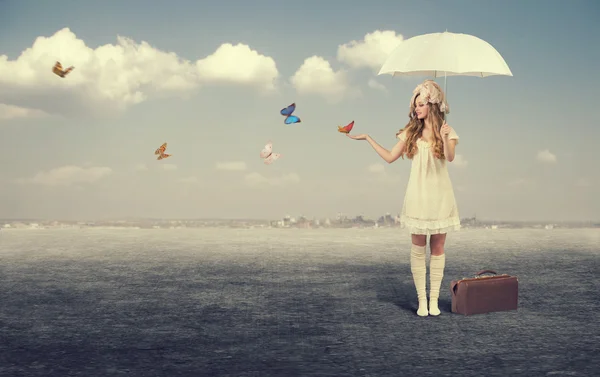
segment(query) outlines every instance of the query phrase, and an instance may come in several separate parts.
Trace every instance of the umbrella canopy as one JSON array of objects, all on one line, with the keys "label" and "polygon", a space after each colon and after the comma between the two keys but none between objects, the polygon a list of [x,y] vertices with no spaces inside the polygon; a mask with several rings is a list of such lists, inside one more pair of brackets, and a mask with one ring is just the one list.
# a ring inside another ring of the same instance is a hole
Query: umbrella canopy
[{"label": "umbrella canopy", "polygon": [[448,76],[471,76],[484,77],[496,75],[512,76],[510,69],[500,54],[488,43],[481,39],[471,35],[445,32],[427,34],[414,37],[402,42],[389,56],[377,75],[388,74],[395,76],[405,75],[410,76],[431,76],[435,77]]}]

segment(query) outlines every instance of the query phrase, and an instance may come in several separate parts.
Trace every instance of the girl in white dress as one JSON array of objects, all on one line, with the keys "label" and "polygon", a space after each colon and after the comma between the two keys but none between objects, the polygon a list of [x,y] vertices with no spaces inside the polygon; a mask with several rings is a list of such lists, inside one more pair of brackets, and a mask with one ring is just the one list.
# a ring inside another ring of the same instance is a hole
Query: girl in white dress
[{"label": "girl in white dress", "polygon": [[[459,138],[455,131],[445,122],[445,115],[450,111],[443,92],[437,83],[431,80],[426,80],[415,89],[411,100],[408,125],[397,133],[398,143],[389,151],[378,144],[368,135],[346,135],[355,140],[366,140],[386,162],[391,163],[405,155],[412,160],[411,172],[407,186],[400,221],[402,227],[410,231],[412,238],[411,259],[411,270],[418,297],[418,308],[417,312],[418,316],[439,315],[438,299],[445,266],[444,246],[447,232],[460,229],[460,221],[456,202],[446,163],[454,160],[456,147]],[[430,283],[429,310],[427,306],[426,287],[426,249],[427,235],[430,236]]]}]

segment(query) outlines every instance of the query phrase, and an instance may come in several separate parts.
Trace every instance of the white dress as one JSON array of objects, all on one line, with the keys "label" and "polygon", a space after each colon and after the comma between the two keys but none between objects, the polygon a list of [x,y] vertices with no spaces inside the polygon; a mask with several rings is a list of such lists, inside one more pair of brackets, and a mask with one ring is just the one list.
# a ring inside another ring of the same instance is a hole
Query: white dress
[{"label": "white dress", "polygon": [[[438,159],[434,157],[432,145],[418,138],[417,143],[417,151],[413,157],[411,171],[407,187],[402,211],[400,219],[401,227],[409,230],[411,234],[429,235],[434,234],[443,234],[455,230],[460,230],[460,220],[457,205],[447,167],[447,161]],[[454,139],[458,142],[459,136],[453,131],[449,134],[449,139]],[[406,142],[406,136],[404,131],[397,137]]]}]

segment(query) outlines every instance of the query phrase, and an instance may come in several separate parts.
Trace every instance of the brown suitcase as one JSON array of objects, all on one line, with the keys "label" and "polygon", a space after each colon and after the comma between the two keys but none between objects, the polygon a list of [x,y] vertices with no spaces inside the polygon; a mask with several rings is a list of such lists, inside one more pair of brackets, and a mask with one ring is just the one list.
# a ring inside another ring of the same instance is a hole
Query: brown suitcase
[{"label": "brown suitcase", "polygon": [[[451,282],[452,312],[465,315],[480,314],[492,312],[516,310],[518,305],[518,281],[517,277],[505,274],[499,275],[494,271],[490,270],[483,270],[476,274],[475,278],[465,278]],[[481,276],[487,273],[495,274],[493,276]]]}]

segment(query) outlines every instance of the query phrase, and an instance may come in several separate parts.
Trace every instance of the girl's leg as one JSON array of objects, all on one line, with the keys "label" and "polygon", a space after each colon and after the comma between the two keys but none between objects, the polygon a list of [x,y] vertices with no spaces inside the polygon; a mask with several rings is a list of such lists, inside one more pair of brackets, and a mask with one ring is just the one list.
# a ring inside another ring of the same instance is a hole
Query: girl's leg
[{"label": "girl's leg", "polygon": [[420,316],[428,316],[426,289],[426,235],[418,235],[412,234],[412,242],[410,262],[413,279],[417,293],[419,303],[417,313]]},{"label": "girl's leg", "polygon": [[439,293],[444,273],[445,263],[445,258],[444,247],[446,238],[446,234],[436,234],[430,236],[430,247],[431,251],[430,266],[430,293],[429,314],[436,316],[441,313],[438,306]]}]

